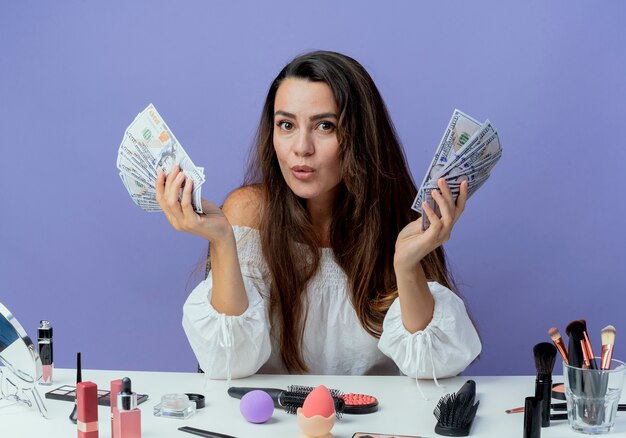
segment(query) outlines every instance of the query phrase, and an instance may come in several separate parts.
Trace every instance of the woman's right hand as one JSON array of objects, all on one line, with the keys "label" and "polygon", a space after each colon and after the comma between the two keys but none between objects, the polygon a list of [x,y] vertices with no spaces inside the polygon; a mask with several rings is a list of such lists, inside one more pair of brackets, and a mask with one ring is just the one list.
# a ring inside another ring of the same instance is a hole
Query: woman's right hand
[{"label": "woman's right hand", "polygon": [[[211,202],[202,199],[203,215],[195,212],[191,203],[193,186],[193,180],[185,176],[179,166],[175,166],[167,177],[163,171],[159,172],[156,182],[156,199],[173,228],[177,230],[193,234],[204,238],[213,243],[232,237],[233,233],[231,226],[221,209]],[[183,188],[182,200],[178,200],[181,187]]]}]

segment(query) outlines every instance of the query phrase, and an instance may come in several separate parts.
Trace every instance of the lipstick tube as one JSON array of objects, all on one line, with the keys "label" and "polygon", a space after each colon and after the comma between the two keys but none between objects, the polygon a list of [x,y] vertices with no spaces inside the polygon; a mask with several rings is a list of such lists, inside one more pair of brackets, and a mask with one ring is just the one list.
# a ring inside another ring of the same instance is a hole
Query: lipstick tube
[{"label": "lipstick tube", "polygon": [[38,344],[39,354],[42,364],[42,377],[40,381],[40,385],[52,385],[53,381],[53,344],[52,340],[53,330],[48,320],[41,320],[38,330]]},{"label": "lipstick tube", "polygon": [[77,406],[77,422],[78,438],[98,438],[98,401],[97,386],[94,382],[87,381],[77,383],[77,396],[76,400]]},{"label": "lipstick tube", "polygon": [[137,394],[131,391],[131,381],[128,377],[122,378],[122,390],[118,395],[117,403],[118,419],[115,423],[116,427],[114,436],[117,438],[141,438],[141,412],[137,407]]}]

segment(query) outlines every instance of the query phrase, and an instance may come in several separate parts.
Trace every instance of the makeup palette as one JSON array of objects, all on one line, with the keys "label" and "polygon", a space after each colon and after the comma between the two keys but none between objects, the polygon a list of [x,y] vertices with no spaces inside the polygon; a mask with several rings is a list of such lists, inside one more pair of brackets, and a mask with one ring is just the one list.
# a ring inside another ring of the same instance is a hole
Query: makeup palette
[{"label": "makeup palette", "polygon": [[[55,400],[75,402],[76,396],[76,386],[64,385],[48,392],[45,394],[45,398]],[[110,406],[110,391],[98,389],[97,394],[98,406]],[[148,395],[142,394],[137,394],[137,403],[140,404],[144,402],[148,399]]]}]

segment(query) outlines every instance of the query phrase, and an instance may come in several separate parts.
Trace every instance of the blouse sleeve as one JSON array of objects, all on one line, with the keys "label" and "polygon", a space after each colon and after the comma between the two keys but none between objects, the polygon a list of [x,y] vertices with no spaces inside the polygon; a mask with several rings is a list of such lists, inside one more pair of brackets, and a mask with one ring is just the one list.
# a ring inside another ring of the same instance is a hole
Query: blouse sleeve
[{"label": "blouse sleeve", "polygon": [[258,240],[252,229],[241,227],[233,227],[237,244],[237,248],[244,284],[249,302],[248,309],[240,316],[230,316],[220,313],[211,305],[212,277],[211,273],[190,294],[183,307],[183,317],[182,324],[191,347],[195,354],[200,366],[210,379],[220,379],[241,378],[254,374],[269,359],[271,348],[265,301],[261,295],[268,291],[262,272],[263,263]]},{"label": "blouse sleeve", "polygon": [[449,289],[435,282],[429,282],[429,287],[435,302],[433,318],[426,328],[413,334],[407,331],[402,322],[399,298],[393,302],[383,322],[383,331],[378,345],[380,350],[392,359],[403,373],[414,378],[440,378],[453,376],[459,374],[477,357],[481,350],[481,343],[476,330],[468,315],[463,300]]}]

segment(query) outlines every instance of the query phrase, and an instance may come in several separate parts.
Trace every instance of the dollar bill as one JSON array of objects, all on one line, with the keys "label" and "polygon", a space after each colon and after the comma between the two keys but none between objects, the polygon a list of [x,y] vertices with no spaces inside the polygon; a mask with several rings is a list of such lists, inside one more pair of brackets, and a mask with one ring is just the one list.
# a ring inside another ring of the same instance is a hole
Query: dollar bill
[{"label": "dollar bill", "polygon": [[[125,131],[123,138],[118,150],[117,164],[121,179],[132,199],[138,206],[147,211],[159,211],[160,207],[156,201],[156,180],[158,173],[162,170],[167,176],[177,165],[189,180],[193,181],[192,204],[195,212],[202,213],[201,200],[201,188],[205,180],[204,169],[195,165],[171,130],[153,105],[151,104],[137,115]],[[182,188],[178,197],[182,199]]]},{"label": "dollar bill", "polygon": [[154,194],[150,194],[151,189],[139,181],[122,173],[119,174],[119,175],[131,198],[139,207],[149,212],[160,211],[161,209],[159,205],[154,198]]},{"label": "dollar bill", "polygon": [[491,136],[463,155],[458,157],[450,164],[450,168],[444,171],[443,175],[457,173],[464,173],[473,168],[478,168],[481,164],[484,165],[489,164],[491,157],[497,155],[501,149],[498,133],[494,132]]},{"label": "dollar bill", "polygon": [[134,171],[141,174],[148,179],[155,179],[156,176],[153,170],[142,158],[140,153],[136,149],[132,143],[125,139],[120,145],[118,153],[118,168],[120,163],[123,163],[130,167],[132,167]]},{"label": "dollar bill", "polygon": [[460,193],[460,188],[464,181],[468,183],[467,195],[468,199],[487,181],[493,168],[501,157],[502,153],[498,132],[489,120],[481,124],[471,117],[458,110],[454,110],[453,114],[413,203],[412,208],[422,214],[422,227],[425,231],[430,225],[430,221],[421,209],[424,202],[431,207],[437,216],[441,215],[439,207],[432,195],[433,190],[439,190],[438,180],[444,177],[455,203]]},{"label": "dollar bill", "polygon": [[[459,110],[455,109],[437,149],[437,150],[421,185],[422,187],[429,180],[436,179],[443,170],[462,148],[465,143],[471,139],[481,126],[481,123]],[[423,200],[419,191],[412,208],[421,213],[421,207]]]},{"label": "dollar bill", "polygon": [[442,175],[446,173],[448,169],[456,168],[456,163],[464,157],[481,147],[485,141],[495,133],[495,130],[490,121],[486,121],[474,135],[457,151],[450,154],[448,158],[447,163],[440,172]]},{"label": "dollar bill", "polygon": [[[422,199],[433,209],[435,214],[440,217],[441,216],[440,209],[438,205],[434,200],[432,196],[432,191],[438,189],[435,187],[425,187],[421,189],[422,195]],[[422,213],[422,229],[425,230],[430,226],[430,221],[426,213]]]},{"label": "dollar bill", "polygon": [[468,115],[458,110],[455,110],[448,129],[449,132],[446,140],[443,145],[435,166],[435,170],[446,167],[448,163],[462,151],[475,134],[481,127],[481,123]]}]

